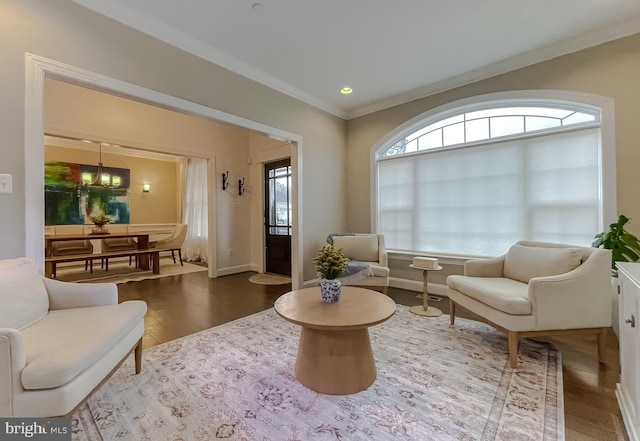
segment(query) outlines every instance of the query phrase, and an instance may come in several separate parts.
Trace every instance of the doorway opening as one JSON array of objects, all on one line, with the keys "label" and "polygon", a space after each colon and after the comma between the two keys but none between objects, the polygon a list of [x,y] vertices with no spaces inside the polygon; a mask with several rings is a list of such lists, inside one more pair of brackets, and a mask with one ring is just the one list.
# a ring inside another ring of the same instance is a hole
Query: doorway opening
[{"label": "doorway opening", "polygon": [[291,159],[288,158],[274,162],[264,164],[265,187],[265,268],[267,273],[271,273],[291,276],[291,244],[293,211],[292,206],[292,178]]},{"label": "doorway opening", "polygon": [[[302,183],[300,177],[300,166],[302,162],[302,138],[298,135],[270,126],[179,98],[72,66],[31,54],[26,54],[25,143],[25,175],[34,178],[25,180],[25,255],[33,259],[40,268],[44,268],[44,178],[41,167],[44,162],[44,148],[43,135],[45,131],[43,122],[44,108],[44,87],[45,79],[54,79],[87,88],[181,113],[245,128],[273,138],[291,143],[291,162],[293,187],[292,202],[293,211],[291,245],[291,267],[292,287],[297,288],[302,284],[303,268],[301,260],[302,254]],[[209,221],[209,277],[217,277],[217,266],[218,231],[216,223]],[[219,183],[215,179],[210,185],[208,193],[208,211],[212,214],[216,212],[217,194]],[[209,176],[216,176],[215,155],[207,156]],[[189,156],[187,148],[180,152]],[[171,153],[163,149],[162,153]]]}]

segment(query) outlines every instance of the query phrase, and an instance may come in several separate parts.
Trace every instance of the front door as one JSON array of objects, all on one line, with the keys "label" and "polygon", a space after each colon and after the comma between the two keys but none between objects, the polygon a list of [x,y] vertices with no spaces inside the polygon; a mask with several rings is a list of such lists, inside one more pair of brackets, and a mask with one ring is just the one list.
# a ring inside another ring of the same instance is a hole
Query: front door
[{"label": "front door", "polygon": [[265,164],[265,235],[266,257],[266,272],[291,276],[291,255],[292,195],[291,187],[292,179],[290,158]]}]

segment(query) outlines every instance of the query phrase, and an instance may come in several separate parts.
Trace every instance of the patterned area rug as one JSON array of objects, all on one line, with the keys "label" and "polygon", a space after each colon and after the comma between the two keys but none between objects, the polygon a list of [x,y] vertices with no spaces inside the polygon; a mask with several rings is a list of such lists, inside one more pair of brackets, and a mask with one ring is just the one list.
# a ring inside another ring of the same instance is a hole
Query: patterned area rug
[{"label": "patterned area rug", "polygon": [[281,319],[272,309],[143,351],[143,371],[135,376],[132,356],[73,417],[73,440],[231,440],[288,441],[331,440],[335,441],[420,440],[564,440],[561,365],[558,352],[551,345],[525,340],[520,345],[518,370],[511,369],[507,362],[507,342],[504,335],[481,323],[458,318],[454,329],[448,326],[449,317],[425,318],[410,314],[407,307],[399,306],[395,317],[369,330],[378,371],[376,382],[366,391],[346,396],[332,396],[315,393],[300,384],[293,374],[300,328]]},{"label": "patterned area rug", "polygon": [[279,285],[291,283],[291,278],[289,277],[274,274],[260,273],[252,276],[248,279],[251,283],[263,285]]},{"label": "patterned area rug", "polygon": [[95,260],[93,273],[84,270],[84,265],[73,265],[66,267],[62,266],[57,271],[56,279],[61,281],[78,282],[86,282],[115,283],[117,284],[166,277],[194,272],[207,271],[207,267],[186,262],[182,266],[178,260],[174,265],[172,257],[164,257],[160,259],[160,274],[155,274],[150,270],[144,270],[135,267],[135,264],[129,265],[128,258],[117,260],[109,261],[109,272],[100,267],[100,261]]}]

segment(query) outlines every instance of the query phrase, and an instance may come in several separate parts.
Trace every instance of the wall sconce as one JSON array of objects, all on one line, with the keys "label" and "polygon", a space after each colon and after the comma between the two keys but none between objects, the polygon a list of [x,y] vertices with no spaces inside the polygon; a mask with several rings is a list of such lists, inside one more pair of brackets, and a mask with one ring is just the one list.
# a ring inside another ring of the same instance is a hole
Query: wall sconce
[{"label": "wall sconce", "polygon": [[225,190],[227,189],[229,185],[228,180],[229,175],[229,171],[225,172],[227,173],[222,173],[222,189]]},{"label": "wall sconce", "polygon": [[148,193],[150,190],[150,184],[146,183],[144,183],[142,187],[142,191],[145,193]]},{"label": "wall sconce", "polygon": [[244,186],[245,178],[243,178],[238,180],[238,192],[240,196],[242,196],[245,190],[244,191]]}]

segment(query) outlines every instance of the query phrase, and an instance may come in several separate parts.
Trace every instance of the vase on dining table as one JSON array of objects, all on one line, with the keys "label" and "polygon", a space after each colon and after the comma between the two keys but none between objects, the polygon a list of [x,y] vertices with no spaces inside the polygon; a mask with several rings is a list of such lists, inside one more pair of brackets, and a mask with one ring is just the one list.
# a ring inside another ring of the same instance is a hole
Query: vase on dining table
[{"label": "vase on dining table", "polygon": [[106,225],[100,225],[102,226],[95,225],[97,226],[92,227],[91,232],[93,234],[108,234],[108,229]]},{"label": "vase on dining table", "polygon": [[321,295],[323,302],[330,303],[334,303],[338,301],[340,297],[341,283],[338,279],[321,279],[320,283],[320,287]]}]

